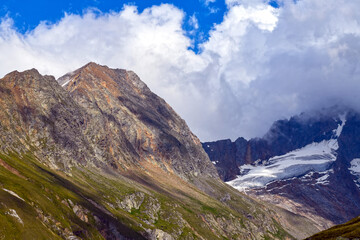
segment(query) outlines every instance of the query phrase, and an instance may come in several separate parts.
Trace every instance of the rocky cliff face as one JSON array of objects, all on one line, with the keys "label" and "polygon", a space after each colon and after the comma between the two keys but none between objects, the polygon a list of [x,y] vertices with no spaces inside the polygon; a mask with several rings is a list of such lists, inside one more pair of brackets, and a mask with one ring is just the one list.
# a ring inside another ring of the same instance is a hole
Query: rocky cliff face
[{"label": "rocky cliff face", "polygon": [[[14,72],[6,76],[0,83],[2,96],[1,100],[2,106],[1,117],[6,134],[1,137],[2,148],[17,146],[17,150],[26,151],[33,148],[39,158],[47,157],[51,159],[50,163],[53,168],[66,169],[79,164],[86,165],[94,165],[100,167],[110,166],[115,169],[127,169],[131,167],[142,167],[140,163],[146,161],[156,164],[166,171],[174,172],[185,179],[195,178],[198,176],[217,177],[217,173],[205,154],[197,137],[191,133],[185,122],[160,98],[151,92],[147,87],[134,73],[123,70],[115,70],[91,63],[59,80],[68,79],[66,87],[67,92],[57,84],[54,78],[49,76],[41,76],[35,69],[22,73]],[[187,159],[186,164],[182,159]]]},{"label": "rocky cliff face", "polygon": [[[89,142],[101,147],[97,149],[101,154],[110,153],[116,167],[126,169],[133,165],[141,167],[141,161],[147,161],[157,165],[166,171],[173,172],[185,179],[191,179],[199,177],[218,177],[215,169],[206,156],[197,137],[191,132],[186,124],[165,101],[150,91],[134,72],[117,69],[111,69],[105,66],[100,66],[94,63],[90,63],[78,70],[59,79],[60,84],[62,84],[76,102],[90,113],[90,120],[97,129],[89,129],[88,134]],[[128,147],[130,157],[122,155],[124,145]],[[119,135],[123,136],[125,140],[118,139]],[[106,134],[93,134],[102,131]],[[123,143],[119,148],[119,140]],[[133,155],[136,155],[136,161],[134,161]]]},{"label": "rocky cliff face", "polygon": [[[319,227],[324,229],[336,224],[342,223],[360,214],[360,193],[358,185],[359,172],[357,159],[360,155],[359,125],[360,127],[359,114],[354,111],[337,108],[320,112],[316,114],[304,114],[294,117],[289,120],[283,120],[275,122],[267,134],[261,139],[254,139],[247,141],[240,138],[233,143],[229,140],[209,143],[203,143],[204,148],[215,165],[222,178],[238,189],[258,198],[286,208],[291,211],[308,217],[319,223]],[[225,141],[227,148],[222,148]],[[238,148],[238,141],[242,143]]]},{"label": "rocky cliff face", "polygon": [[0,125],[1,137],[0,135],[1,150],[5,152],[15,151],[24,153],[30,151],[40,159],[46,159],[45,163],[55,169],[67,169],[80,164],[90,164],[99,165],[98,160],[93,158],[94,151],[89,145],[87,140],[84,136],[83,131],[87,122],[89,121],[89,117],[86,113],[70,96],[65,90],[61,88],[53,77],[49,76],[41,76],[37,70],[33,69],[22,73],[16,72],[10,73],[0,80],[0,90],[1,94],[0,103]]},{"label": "rocky cliff face", "polygon": [[[0,82],[0,236],[9,239],[29,238],[34,239],[230,239],[285,239],[293,237],[283,228],[291,230],[294,235],[303,233],[298,225],[291,223],[287,210],[280,214],[275,210],[236,191],[220,181],[215,168],[203,150],[199,141],[191,132],[184,121],[160,98],[151,92],[133,72],[105,67],[91,63],[59,79],[59,84],[53,77],[40,75],[36,70],[9,73]],[[299,217],[299,221],[305,223],[309,235],[317,230],[309,220]]]}]

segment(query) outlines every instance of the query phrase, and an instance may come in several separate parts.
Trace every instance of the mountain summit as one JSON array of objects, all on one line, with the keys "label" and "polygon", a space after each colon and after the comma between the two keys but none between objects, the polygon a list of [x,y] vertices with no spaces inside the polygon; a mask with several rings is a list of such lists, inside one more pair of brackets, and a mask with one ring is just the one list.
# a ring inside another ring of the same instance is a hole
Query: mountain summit
[{"label": "mountain summit", "polygon": [[[107,159],[113,159],[113,167],[125,170],[135,166],[146,168],[143,162],[155,164],[165,171],[173,172],[184,179],[193,179],[199,177],[207,177],[218,178],[217,173],[201,146],[199,139],[191,132],[186,124],[165,101],[150,91],[134,72],[117,69],[113,69],[93,63],[89,63],[83,67],[59,79],[59,83],[68,91],[73,99],[90,114],[90,123],[95,128],[88,131],[89,135],[95,134],[88,140],[97,146],[98,153],[102,156],[108,154]],[[124,153],[124,149],[119,147],[119,141],[122,146],[127,146],[127,153]],[[101,132],[104,134],[95,136],[96,132]],[[182,161],[186,157],[186,162]]]}]

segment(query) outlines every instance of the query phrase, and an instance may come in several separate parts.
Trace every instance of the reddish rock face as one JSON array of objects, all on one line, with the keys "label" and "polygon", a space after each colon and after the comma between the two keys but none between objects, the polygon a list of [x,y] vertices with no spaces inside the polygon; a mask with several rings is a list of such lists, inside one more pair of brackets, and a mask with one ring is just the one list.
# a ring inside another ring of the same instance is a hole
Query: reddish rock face
[{"label": "reddish rock face", "polygon": [[[191,132],[186,124],[165,101],[150,91],[134,72],[118,69],[112,69],[94,63],[90,63],[78,70],[59,79],[60,84],[68,83],[64,86],[76,102],[87,111],[90,117],[89,122],[95,128],[88,132],[88,141],[92,143],[100,155],[108,153],[114,168],[126,169],[134,166],[145,167],[144,162],[149,162],[160,167],[165,171],[172,172],[185,179],[190,179],[200,177],[209,177],[218,178],[216,171],[203,150],[199,139]],[[128,150],[125,154],[123,149],[117,148],[119,141],[124,143]],[[96,132],[102,134],[94,134],[90,132]]]},{"label": "reddish rock face", "polygon": [[0,149],[6,152],[8,151],[25,152],[30,151],[36,155],[39,159],[46,159],[45,163],[53,168],[67,169],[78,164],[84,164],[92,159],[91,163],[98,164],[96,159],[91,157],[95,152],[88,146],[87,141],[83,133],[87,121],[89,117],[83,108],[79,107],[66,91],[61,88],[53,77],[49,76],[42,76],[34,69],[20,73],[18,72],[13,72],[0,79],[0,89],[1,93],[0,104]]},{"label": "reddish rock face", "polygon": [[10,73],[0,80],[0,90],[1,94],[0,105],[1,149],[10,150],[15,146],[15,150],[24,152],[31,150],[41,159],[48,159],[47,164],[56,169],[68,169],[74,166],[85,165],[118,171],[133,169],[144,169],[153,166],[160,167],[163,171],[175,174],[186,180],[196,181],[201,178],[211,178],[218,179],[218,174],[202,148],[199,140],[189,129],[184,120],[179,117],[165,101],[150,91],[134,72],[117,69],[112,69],[92,63],[85,66],[59,79],[59,83],[64,85],[63,89],[52,76],[42,76],[34,69],[22,73],[16,72]]}]

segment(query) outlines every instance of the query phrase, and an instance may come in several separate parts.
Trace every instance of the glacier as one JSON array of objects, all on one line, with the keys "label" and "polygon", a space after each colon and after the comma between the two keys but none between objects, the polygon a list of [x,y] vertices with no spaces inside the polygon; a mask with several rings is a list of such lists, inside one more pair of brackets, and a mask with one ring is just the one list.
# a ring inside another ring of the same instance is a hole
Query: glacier
[{"label": "glacier", "polygon": [[[297,149],[283,155],[273,157],[261,163],[249,164],[240,166],[240,174],[233,180],[226,182],[231,186],[240,191],[245,191],[248,189],[257,188],[261,188],[274,181],[289,179],[295,177],[299,177],[311,172],[316,172],[321,173],[328,172],[332,163],[336,160],[336,150],[339,148],[337,139],[340,135],[345,124],[345,116],[340,116],[341,124],[338,124],[337,130],[335,128],[333,138],[319,142],[314,142],[303,147],[304,148]],[[317,184],[327,184],[328,173],[317,180]],[[360,174],[359,166],[357,169],[359,174]]]}]

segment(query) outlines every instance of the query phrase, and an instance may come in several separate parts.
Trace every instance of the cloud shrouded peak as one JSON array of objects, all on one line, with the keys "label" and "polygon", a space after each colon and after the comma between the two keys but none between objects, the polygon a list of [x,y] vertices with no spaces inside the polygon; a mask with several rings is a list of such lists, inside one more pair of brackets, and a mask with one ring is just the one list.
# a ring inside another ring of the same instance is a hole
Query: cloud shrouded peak
[{"label": "cloud shrouded peak", "polygon": [[[273,8],[264,1],[227,0],[228,8],[222,23],[215,25],[209,34],[209,39],[200,45],[201,53],[194,53],[190,48],[194,46],[192,40],[183,28],[185,13],[173,5],[165,4],[148,8],[140,12],[133,6],[126,6],[119,12],[102,13],[94,10],[89,10],[81,15],[67,14],[58,22],[54,24],[43,22],[33,30],[24,34],[17,32],[10,18],[3,18],[0,25],[0,44],[1,58],[0,75],[16,69],[21,70],[35,67],[43,74],[51,74],[58,77],[91,61],[117,68],[123,68],[135,71],[152,90],[162,97],[187,121],[191,128],[203,141],[224,138],[235,138],[239,136],[251,137],[263,135],[274,120],[306,111],[338,104],[348,105],[353,108],[358,108],[360,83],[359,75],[360,37],[360,5],[354,0],[343,1],[321,0],[281,1],[280,8]],[[196,14],[192,19],[194,28],[190,31],[197,31]]]}]

